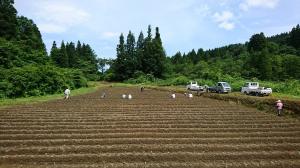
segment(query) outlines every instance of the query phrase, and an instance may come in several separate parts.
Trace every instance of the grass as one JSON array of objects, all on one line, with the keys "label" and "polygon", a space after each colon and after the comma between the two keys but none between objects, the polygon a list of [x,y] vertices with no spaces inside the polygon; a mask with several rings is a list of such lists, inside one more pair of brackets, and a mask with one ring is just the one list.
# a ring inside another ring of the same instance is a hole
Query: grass
[{"label": "grass", "polygon": [[[44,102],[52,100],[63,99],[64,96],[63,93],[59,93],[57,94],[47,95],[41,96],[37,96],[21,98],[9,99],[0,99],[0,108],[1,108],[18,105],[31,104],[42,102]],[[107,84],[98,82],[89,82],[88,85],[88,87],[71,90],[71,96],[81,95],[93,92],[97,90],[99,88],[107,86]]]}]

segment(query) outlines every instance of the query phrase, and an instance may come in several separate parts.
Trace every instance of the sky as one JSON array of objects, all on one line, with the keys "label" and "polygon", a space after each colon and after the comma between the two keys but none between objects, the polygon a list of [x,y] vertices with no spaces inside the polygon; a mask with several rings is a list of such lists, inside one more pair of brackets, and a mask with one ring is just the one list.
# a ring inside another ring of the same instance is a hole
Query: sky
[{"label": "sky", "polygon": [[141,31],[146,35],[148,25],[151,25],[154,34],[155,27],[159,27],[164,48],[168,56],[173,56],[176,52],[187,53],[193,49],[198,50],[200,47],[206,50],[231,44],[247,42],[253,34],[263,32],[267,36],[275,35],[280,33],[287,32],[300,23],[300,16],[297,11],[300,7],[300,0],[150,0],[90,0],[86,1],[82,0],[16,0],[14,5],[18,12],[18,16],[23,15],[33,20],[38,26],[45,44],[49,53],[54,40],[59,43],[63,40],[66,42],[76,42],[79,40],[91,46],[99,57],[104,58],[116,58],[116,47],[119,41],[119,37],[122,32],[126,37],[130,29],[134,33],[136,40]]}]

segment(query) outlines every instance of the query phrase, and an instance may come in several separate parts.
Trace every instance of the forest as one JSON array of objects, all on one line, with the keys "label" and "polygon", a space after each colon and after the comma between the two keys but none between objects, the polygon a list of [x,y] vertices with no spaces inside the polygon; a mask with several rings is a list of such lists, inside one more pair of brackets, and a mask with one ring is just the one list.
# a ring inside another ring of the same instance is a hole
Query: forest
[{"label": "forest", "polygon": [[99,77],[97,57],[92,48],[87,44],[82,44],[79,40],[75,48],[74,42],[66,42],[62,41],[60,47],[56,47],[56,42],[54,42],[50,54],[48,55],[39,30],[34,21],[23,16],[18,16],[16,10],[13,5],[15,1],[11,0],[1,0],[0,9],[0,93],[0,98],[11,98],[31,96],[38,96],[48,94],[52,94],[61,92],[68,87],[73,89],[87,86],[87,81],[92,80],[98,80]]},{"label": "forest", "polygon": [[201,48],[192,50],[187,53],[178,52],[170,57],[166,54],[160,34],[159,27],[155,27],[154,33],[150,24],[145,35],[141,31],[137,39],[131,30],[127,35],[121,34],[116,49],[116,59],[99,58],[90,45],[79,41],[75,42],[69,42],[61,41],[59,45],[55,40],[48,54],[40,32],[34,21],[23,16],[18,16],[12,0],[1,0],[0,13],[0,98],[10,98],[32,96],[37,96],[62,92],[67,87],[73,89],[87,86],[87,82],[101,80],[119,82],[164,85],[184,85],[191,80],[196,80],[201,84],[211,85],[219,81],[226,81],[232,84],[233,90],[238,91],[245,81],[260,81],[272,88],[275,92],[288,93],[294,95],[300,95],[300,29],[299,24],[294,26],[291,31],[269,37],[265,36],[262,32],[251,36],[248,41],[242,44],[233,44],[218,48],[205,50]]}]

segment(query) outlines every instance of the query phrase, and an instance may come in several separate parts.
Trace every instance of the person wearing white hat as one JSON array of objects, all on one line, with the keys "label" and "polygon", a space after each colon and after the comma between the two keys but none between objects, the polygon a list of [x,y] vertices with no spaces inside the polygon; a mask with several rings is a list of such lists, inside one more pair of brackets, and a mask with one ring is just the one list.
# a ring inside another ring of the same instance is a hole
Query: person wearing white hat
[{"label": "person wearing white hat", "polygon": [[128,99],[132,99],[132,95],[130,93],[128,96]]},{"label": "person wearing white hat", "polygon": [[276,103],[277,111],[277,115],[280,116],[281,116],[283,108],[283,102],[282,104],[281,100],[277,100]]},{"label": "person wearing white hat", "polygon": [[172,95],[171,93],[171,98],[174,99],[176,98],[176,96],[174,92]]},{"label": "person wearing white hat", "polygon": [[126,94],[123,94],[122,97],[124,99],[126,99]]}]

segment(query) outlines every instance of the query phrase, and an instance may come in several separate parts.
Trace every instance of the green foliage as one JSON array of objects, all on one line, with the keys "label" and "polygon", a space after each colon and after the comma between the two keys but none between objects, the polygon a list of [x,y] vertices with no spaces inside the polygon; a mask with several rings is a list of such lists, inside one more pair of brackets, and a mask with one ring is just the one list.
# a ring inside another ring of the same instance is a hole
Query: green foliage
[{"label": "green foliage", "polygon": [[54,64],[59,67],[66,68],[70,68],[77,69],[81,70],[84,74],[87,79],[91,80],[95,80],[99,79],[98,64],[99,63],[97,59],[96,60],[96,55],[89,45],[83,43],[82,46],[79,40],[75,49],[75,44],[72,42],[65,44],[63,40],[60,48],[58,48],[56,42],[54,41],[51,49],[50,56],[51,59]]},{"label": "green foliage", "polygon": [[3,82],[0,83],[0,87],[1,97],[15,97],[34,96],[57,93],[57,92],[61,92],[67,87],[73,88],[85,87],[87,84],[87,80],[80,71],[76,70],[62,69],[50,65],[42,66],[28,65],[21,68],[16,67],[14,68],[8,69],[1,71],[1,77]]},{"label": "green foliage", "polygon": [[163,48],[158,26],[156,29],[155,38],[152,38],[151,30],[151,26],[149,24],[148,31],[148,35],[145,39],[142,31],[140,34],[137,43],[135,42],[135,38],[133,34],[129,31],[125,45],[124,35],[121,34],[117,48],[117,58],[111,68],[113,71],[115,78],[114,80],[121,81],[132,78],[137,71],[141,71],[145,74],[151,74],[156,77],[163,77],[166,68],[164,63],[165,63],[166,56]]},{"label": "green foliage", "polygon": [[14,39],[16,37],[17,21],[16,17],[17,13],[17,12],[13,5],[14,4],[14,0],[0,0],[0,38],[4,38],[10,40],[10,39]]}]

